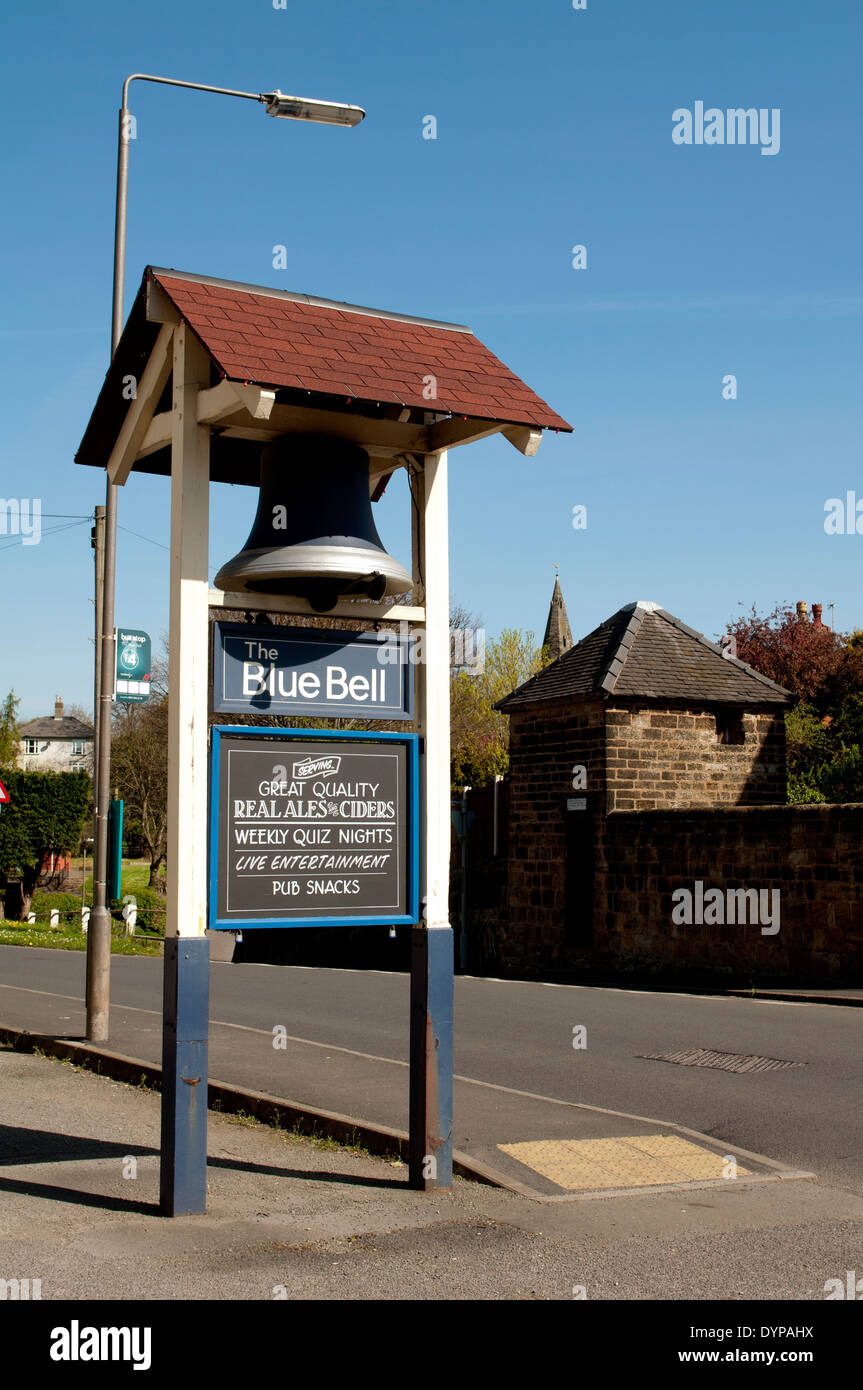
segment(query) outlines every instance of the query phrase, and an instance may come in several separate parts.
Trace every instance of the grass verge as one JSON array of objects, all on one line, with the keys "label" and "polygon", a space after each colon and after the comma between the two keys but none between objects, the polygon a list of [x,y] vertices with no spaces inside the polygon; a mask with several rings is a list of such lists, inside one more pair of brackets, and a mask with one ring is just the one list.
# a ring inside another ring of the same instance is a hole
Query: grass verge
[{"label": "grass verge", "polygon": [[[84,951],[87,944],[87,936],[77,927],[68,928],[60,927],[54,928],[40,923],[20,923],[3,920],[0,924],[0,944]],[[162,941],[161,937],[127,936],[124,931],[112,931],[111,954],[162,956]]]}]

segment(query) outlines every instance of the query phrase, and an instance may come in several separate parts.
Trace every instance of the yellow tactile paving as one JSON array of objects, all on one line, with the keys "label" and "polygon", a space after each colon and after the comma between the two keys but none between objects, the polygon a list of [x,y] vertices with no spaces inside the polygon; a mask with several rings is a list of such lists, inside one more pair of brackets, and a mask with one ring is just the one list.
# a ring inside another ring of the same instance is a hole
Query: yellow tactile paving
[{"label": "yellow tactile paving", "polygon": [[749,1176],[751,1171],[738,1164],[735,1169],[726,1157],[676,1135],[640,1135],[605,1139],[540,1141],[498,1145],[499,1149],[565,1190],[595,1190],[605,1188],[625,1188]]}]

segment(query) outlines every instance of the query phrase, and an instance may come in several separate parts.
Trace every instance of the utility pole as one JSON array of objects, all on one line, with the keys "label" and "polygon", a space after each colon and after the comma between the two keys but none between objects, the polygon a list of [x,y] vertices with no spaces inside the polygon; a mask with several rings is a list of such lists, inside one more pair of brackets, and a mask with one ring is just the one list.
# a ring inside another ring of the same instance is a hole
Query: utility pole
[{"label": "utility pole", "polygon": [[109,1028],[109,1015],[111,920],[107,900],[108,815],[110,796],[110,743],[114,668],[113,609],[116,557],[116,489],[108,480],[105,506],[97,509],[101,513],[102,547],[101,566],[97,565],[97,637],[96,737],[94,741],[94,792],[95,796],[92,906],[88,928],[86,996],[86,1036],[88,1041],[107,1041]]},{"label": "utility pole", "polygon": [[[97,640],[97,695],[95,717],[95,788],[93,900],[88,932],[87,963],[86,1037],[89,1042],[108,1040],[110,989],[110,912],[107,905],[108,818],[110,795],[111,714],[116,657],[114,635],[114,606],[116,579],[117,523],[117,488],[107,477],[104,513],[104,547],[102,568],[97,567],[97,608],[101,600],[101,622]],[[130,139],[134,138],[134,121],[128,106],[130,84],[135,80],[251,100],[263,105],[269,117],[354,127],[364,118],[364,111],[356,106],[291,96],[278,90],[254,93],[134,72],[124,80],[119,115],[113,278],[111,357],[116,353],[123,329]]]},{"label": "utility pole", "polygon": [[94,739],[92,777],[94,790],[94,799],[98,783],[98,746],[99,730],[101,673],[102,596],[102,577],[104,562],[105,528],[105,506],[96,506],[95,510],[94,525],[91,529],[91,546],[94,551],[95,573],[95,676],[94,699]]},{"label": "utility pole", "polygon": [[[94,874],[93,897],[95,897],[95,844],[99,786],[99,749],[101,709],[101,682],[104,556],[105,542],[105,506],[96,506],[93,526],[91,530],[91,543],[94,553],[95,593],[95,636],[94,733],[92,759],[92,776],[94,811],[93,826],[93,842],[94,846],[93,867]],[[87,1013],[87,1035],[90,1036],[90,1021],[91,946],[88,923],[87,962],[85,997],[85,1006]],[[85,852],[84,877],[82,883],[82,910],[85,904],[86,866],[86,849]]]},{"label": "utility pole", "polygon": [[[93,873],[93,899],[88,931],[86,1003],[86,1037],[88,1041],[107,1041],[109,1031],[111,918],[107,902],[108,821],[110,793],[111,716],[115,659],[114,640],[114,601],[116,578],[117,521],[117,487],[106,477],[103,564],[97,571],[97,609],[102,603],[97,662],[98,677],[97,704]],[[125,80],[119,122],[115,223],[111,355],[113,359],[122,334],[128,189],[130,118],[127,102],[129,79]]]}]

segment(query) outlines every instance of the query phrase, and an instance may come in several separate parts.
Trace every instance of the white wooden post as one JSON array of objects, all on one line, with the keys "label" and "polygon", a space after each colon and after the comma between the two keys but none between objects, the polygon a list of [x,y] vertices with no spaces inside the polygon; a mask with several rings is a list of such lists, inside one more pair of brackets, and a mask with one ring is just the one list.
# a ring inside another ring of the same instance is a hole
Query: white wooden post
[{"label": "white wooden post", "polygon": [[414,525],[414,580],[418,591],[424,581],[425,624],[423,662],[416,667],[417,725],[423,741],[421,807],[421,896],[424,900],[424,924],[413,932],[411,975],[410,1098],[410,1184],[424,1190],[452,1184],[452,1080],[453,934],[449,922],[450,808],[450,683],[447,454],[443,452],[426,456],[416,482],[419,523]]},{"label": "white wooden post", "polygon": [[423,544],[422,549],[425,586],[425,643],[423,733],[426,740],[424,801],[426,856],[423,893],[426,897],[426,924],[428,928],[449,927],[449,881],[451,830],[450,807],[450,677],[447,453],[426,457],[424,471]]},{"label": "white wooden post", "polygon": [[206,925],[207,877],[208,573],[209,477],[209,427],[197,424],[197,394],[210,383],[210,358],[187,325],[181,322],[174,331],[170,563],[170,585],[167,900],[166,936],[204,937]]},{"label": "white wooden post", "polygon": [[161,1188],[161,1208],[168,1216],[206,1211],[206,1125],[208,1046],[209,944],[205,935],[207,895],[208,682],[208,607],[209,427],[197,423],[197,396],[210,385],[210,359],[189,327],[182,322],[174,329],[173,362],[169,679],[167,914],[164,966]]}]

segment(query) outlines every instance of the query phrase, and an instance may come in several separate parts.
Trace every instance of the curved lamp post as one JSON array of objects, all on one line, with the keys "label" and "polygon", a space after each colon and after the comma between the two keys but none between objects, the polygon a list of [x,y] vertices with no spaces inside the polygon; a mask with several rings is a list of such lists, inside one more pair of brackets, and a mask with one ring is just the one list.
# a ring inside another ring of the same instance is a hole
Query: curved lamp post
[{"label": "curved lamp post", "polygon": [[[108,1039],[110,983],[110,913],[107,906],[108,805],[110,800],[111,710],[113,687],[113,640],[116,567],[117,489],[108,478],[106,488],[104,549],[101,574],[97,569],[97,612],[101,601],[102,626],[97,659],[99,698],[95,717],[95,756],[96,802],[93,861],[93,899],[87,945],[86,1037],[93,1042]],[[366,113],[358,106],[286,95],[278,91],[252,93],[135,72],[124,80],[119,122],[112,319],[112,358],[117,348],[123,328],[123,317],[130,127],[128,95],[131,82],[139,80],[261,102],[271,117],[351,127],[358,125]]]}]

